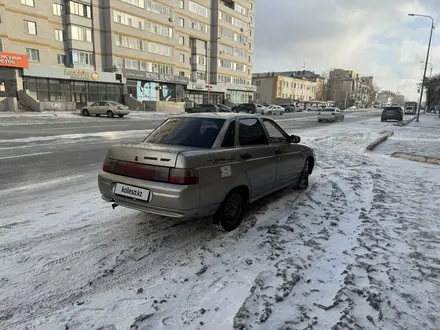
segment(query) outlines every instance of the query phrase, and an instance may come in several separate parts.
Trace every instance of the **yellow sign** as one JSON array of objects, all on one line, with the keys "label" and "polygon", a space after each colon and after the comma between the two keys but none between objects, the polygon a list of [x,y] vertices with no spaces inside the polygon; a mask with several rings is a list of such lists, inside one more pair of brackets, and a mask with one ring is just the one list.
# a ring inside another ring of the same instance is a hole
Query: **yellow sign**
[{"label": "yellow sign", "polygon": [[99,78],[99,74],[96,72],[92,72],[84,70],[79,70],[65,69],[64,71],[64,75],[69,77],[70,79],[79,80],[90,80],[90,79],[94,80],[98,80]]}]

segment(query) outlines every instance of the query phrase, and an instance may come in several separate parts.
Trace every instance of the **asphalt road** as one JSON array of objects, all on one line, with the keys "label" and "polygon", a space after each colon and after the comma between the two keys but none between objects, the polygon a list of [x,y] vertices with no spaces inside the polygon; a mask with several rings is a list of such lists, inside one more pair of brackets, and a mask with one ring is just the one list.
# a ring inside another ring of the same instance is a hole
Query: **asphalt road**
[{"label": "asphalt road", "polygon": [[[98,173],[108,147],[113,144],[138,142],[152,129],[162,122],[162,119],[140,118],[122,119],[92,118],[89,122],[82,119],[78,122],[57,122],[34,124],[18,124],[0,127],[0,190],[13,190],[18,188],[64,178],[90,173]],[[316,113],[304,113],[286,114],[281,117],[274,117],[283,128],[290,133],[297,131],[320,128],[326,125],[346,125],[347,123],[361,121],[376,116],[380,121],[378,112],[360,112],[356,113],[346,113],[345,121],[336,123],[317,123]]]}]

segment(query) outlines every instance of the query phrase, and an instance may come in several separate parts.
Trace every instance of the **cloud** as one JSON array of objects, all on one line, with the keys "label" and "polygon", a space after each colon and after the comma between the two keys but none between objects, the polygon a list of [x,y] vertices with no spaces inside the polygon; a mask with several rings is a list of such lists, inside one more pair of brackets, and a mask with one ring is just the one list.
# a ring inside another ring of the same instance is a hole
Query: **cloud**
[{"label": "cloud", "polygon": [[[380,87],[402,92],[409,98],[416,98],[417,82],[421,80],[423,65],[419,63],[425,58],[430,25],[428,20],[407,16],[411,12],[423,14],[430,13],[435,17],[440,13],[440,1],[436,0],[320,0],[299,1],[295,0],[260,0],[256,5],[256,34],[253,72],[261,72],[302,69],[304,61],[307,69],[320,73],[325,72],[332,68],[343,68],[350,69],[365,75],[373,75],[376,82]],[[434,43],[432,61],[439,63],[438,71],[440,71],[440,46],[434,34]]]}]

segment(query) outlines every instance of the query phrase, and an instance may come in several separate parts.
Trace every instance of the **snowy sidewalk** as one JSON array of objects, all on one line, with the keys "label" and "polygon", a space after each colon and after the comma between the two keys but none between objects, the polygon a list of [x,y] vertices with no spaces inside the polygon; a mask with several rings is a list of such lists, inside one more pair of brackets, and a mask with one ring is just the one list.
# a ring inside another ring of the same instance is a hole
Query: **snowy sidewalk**
[{"label": "snowy sidewalk", "polygon": [[440,119],[438,114],[425,114],[420,116],[420,122],[412,121],[409,125],[402,127],[393,127],[394,135],[385,142],[375,149],[375,152],[384,153],[382,154],[390,155],[395,152],[403,152],[418,155],[432,157],[440,157]]},{"label": "snowy sidewalk", "polygon": [[[213,230],[206,220],[178,221],[118,208],[114,211],[99,198],[94,173],[80,173],[82,178],[72,178],[69,184],[27,188],[19,193],[0,192],[0,206],[4,215],[0,221],[0,328],[15,329],[123,329],[211,329],[215,330],[242,329],[274,330],[321,329],[427,329],[438,330],[440,326],[440,257],[437,253],[440,249],[440,167],[404,161],[364,150],[389,124],[381,122],[379,117],[359,123],[337,123],[312,131],[296,131],[305,143],[315,148],[318,161],[307,192],[286,189],[251,206],[243,224],[234,232],[223,234]],[[23,209],[23,200],[28,201]]]}]

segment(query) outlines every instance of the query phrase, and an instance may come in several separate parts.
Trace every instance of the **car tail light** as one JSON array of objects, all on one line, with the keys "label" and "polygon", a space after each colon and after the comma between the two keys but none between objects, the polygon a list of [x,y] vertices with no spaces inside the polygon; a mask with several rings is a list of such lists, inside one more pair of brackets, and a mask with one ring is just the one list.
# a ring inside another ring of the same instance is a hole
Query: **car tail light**
[{"label": "car tail light", "polygon": [[170,170],[169,181],[170,183],[186,185],[190,185],[197,184],[199,183],[199,179],[197,171],[193,169],[176,169],[174,168]]},{"label": "car tail light", "polygon": [[122,106],[118,106],[117,109],[122,110],[123,110],[124,107]]},{"label": "car tail light", "polygon": [[103,170],[105,172],[110,172],[110,161],[109,159],[105,159],[103,163],[102,171]]}]

